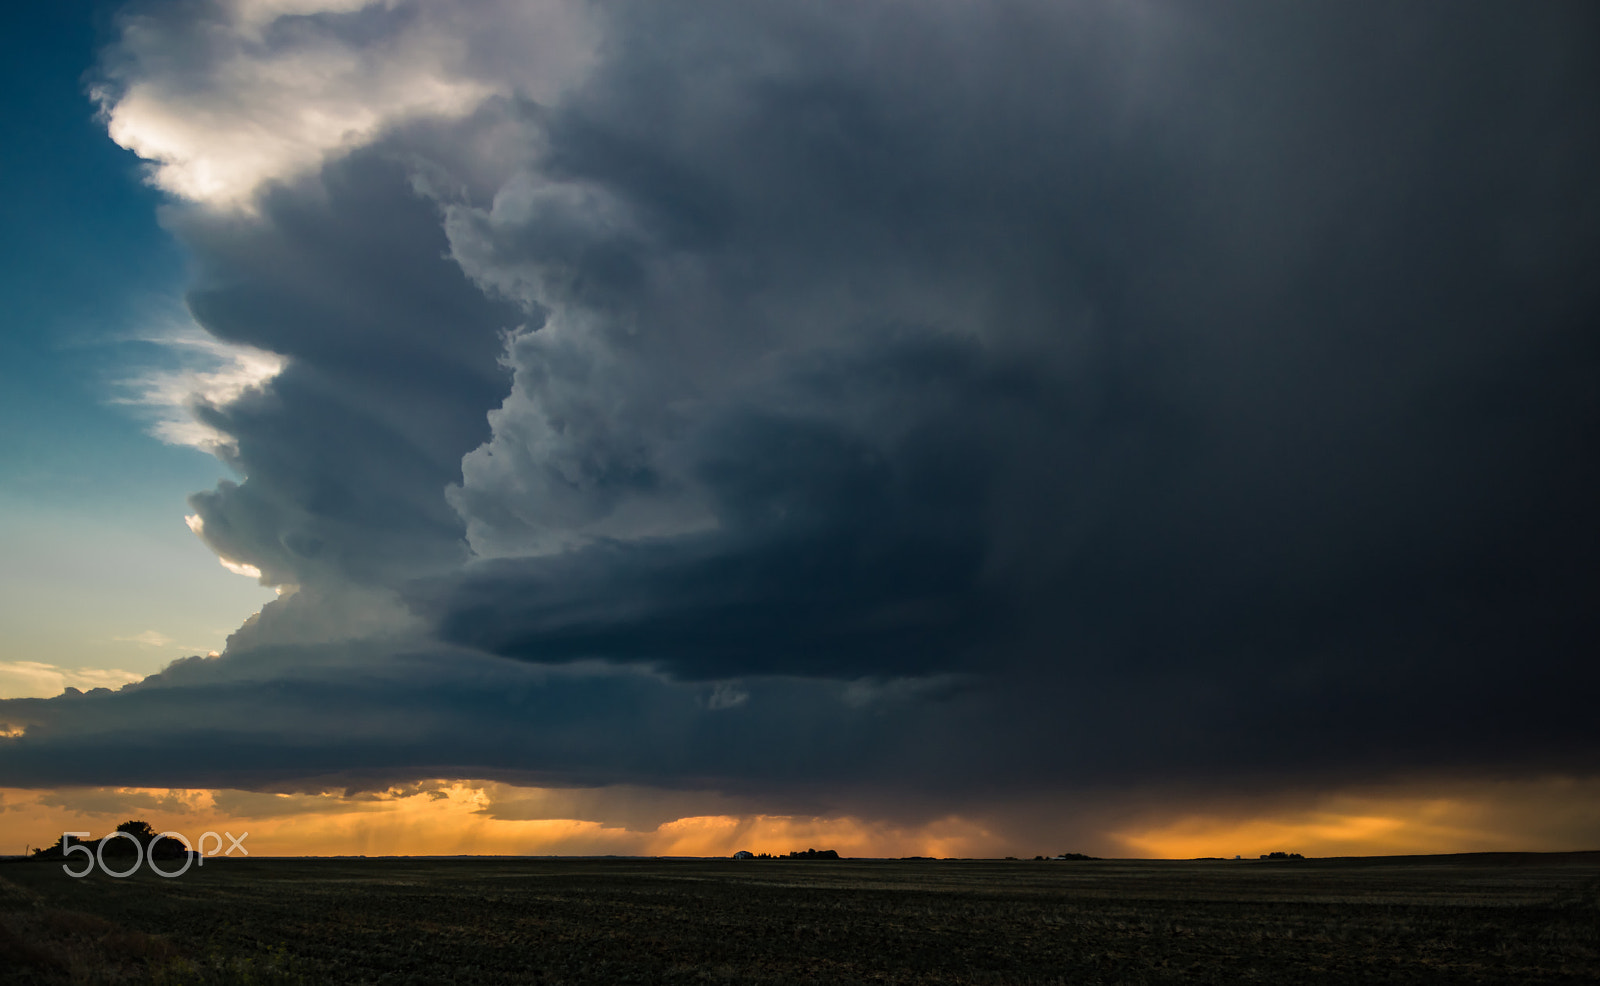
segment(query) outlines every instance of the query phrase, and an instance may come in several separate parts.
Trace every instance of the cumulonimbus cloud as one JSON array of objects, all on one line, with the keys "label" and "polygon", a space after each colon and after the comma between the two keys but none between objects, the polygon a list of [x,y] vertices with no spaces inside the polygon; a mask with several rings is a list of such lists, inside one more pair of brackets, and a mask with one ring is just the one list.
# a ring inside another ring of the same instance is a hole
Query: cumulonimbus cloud
[{"label": "cumulonimbus cloud", "polygon": [[[105,97],[114,136],[154,161],[157,181],[184,200],[166,218],[197,260],[190,310],[211,335],[279,358],[279,373],[200,413],[243,478],[193,498],[208,544],[272,584],[299,586],[237,634],[227,653],[113,695],[0,708],[28,730],[5,753],[11,778],[31,784],[133,736],[152,785],[273,783],[336,772],[744,787],[820,784],[1023,791],[1203,777],[1382,776],[1400,770],[1592,770],[1599,739],[1580,699],[1594,691],[1595,402],[1600,193],[1584,163],[1600,149],[1592,11],[1555,5],[1509,18],[1493,9],[1172,5],[769,2],[677,6],[376,4],[343,10],[229,5],[191,23],[156,12],[128,22]],[[221,753],[206,763],[152,754],[203,734]],[[134,762],[98,758],[97,783]]]}]

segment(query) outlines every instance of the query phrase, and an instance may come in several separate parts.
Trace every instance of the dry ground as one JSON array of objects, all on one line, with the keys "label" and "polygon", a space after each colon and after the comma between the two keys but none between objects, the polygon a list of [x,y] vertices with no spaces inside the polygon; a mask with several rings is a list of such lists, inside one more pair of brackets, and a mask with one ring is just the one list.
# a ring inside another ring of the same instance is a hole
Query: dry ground
[{"label": "dry ground", "polygon": [[0,983],[115,982],[210,983],[868,983],[1018,984],[1033,983],[1600,983],[1600,853],[1277,862],[879,862],[451,859],[215,860],[178,878],[68,878],[56,863],[0,863]]}]

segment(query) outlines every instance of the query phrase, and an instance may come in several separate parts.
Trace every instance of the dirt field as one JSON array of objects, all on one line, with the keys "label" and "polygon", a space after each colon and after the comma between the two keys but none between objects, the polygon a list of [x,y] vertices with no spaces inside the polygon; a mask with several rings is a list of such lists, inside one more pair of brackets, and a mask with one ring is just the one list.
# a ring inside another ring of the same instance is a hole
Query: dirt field
[{"label": "dirt field", "polygon": [[1600,853],[1277,862],[720,861],[453,859],[215,860],[178,878],[68,878],[58,864],[21,861],[0,864],[0,983],[111,982],[204,983],[866,983],[1019,984],[1032,983],[1600,983]]}]

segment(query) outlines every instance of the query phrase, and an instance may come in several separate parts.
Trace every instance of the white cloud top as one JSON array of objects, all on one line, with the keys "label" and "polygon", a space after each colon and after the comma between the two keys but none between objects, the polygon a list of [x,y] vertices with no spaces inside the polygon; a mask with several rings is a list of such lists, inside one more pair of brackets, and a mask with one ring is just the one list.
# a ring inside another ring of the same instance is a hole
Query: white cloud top
[{"label": "white cloud top", "polygon": [[521,4],[511,19],[530,29],[517,72],[490,71],[506,16],[488,16],[490,4],[467,12],[436,3],[355,2],[351,0],[226,0],[199,18],[181,13],[129,16],[106,62],[108,83],[95,89],[113,140],[151,163],[150,182],[179,198],[216,207],[250,211],[252,197],[262,186],[314,171],[329,155],[360,146],[393,124],[418,117],[463,115],[493,93],[541,98],[550,95],[588,61],[581,19],[566,7],[549,3]]}]

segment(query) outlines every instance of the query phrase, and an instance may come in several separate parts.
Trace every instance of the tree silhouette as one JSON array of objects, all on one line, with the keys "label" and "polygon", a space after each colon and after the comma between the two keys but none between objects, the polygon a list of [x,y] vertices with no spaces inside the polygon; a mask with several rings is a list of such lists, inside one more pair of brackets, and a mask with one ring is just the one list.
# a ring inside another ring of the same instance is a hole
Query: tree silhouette
[{"label": "tree silhouette", "polygon": [[[157,839],[157,833],[146,820],[129,820],[118,825],[114,831],[131,836],[137,843],[145,856],[166,859],[181,858],[186,851],[182,841],[170,838]],[[136,851],[126,838],[111,839],[104,851],[106,856],[122,856],[133,855]],[[59,837],[50,847],[33,850],[33,858],[52,859],[64,859],[65,855],[62,841]],[[76,840],[75,844],[81,844],[98,854],[103,838],[92,840]]]},{"label": "tree silhouette", "polygon": [[147,821],[141,820],[132,820],[121,823],[116,827],[116,831],[133,835],[142,844],[147,844],[155,838],[156,833]]}]

